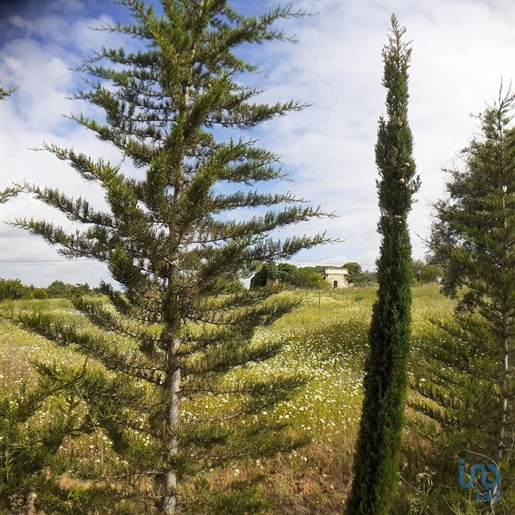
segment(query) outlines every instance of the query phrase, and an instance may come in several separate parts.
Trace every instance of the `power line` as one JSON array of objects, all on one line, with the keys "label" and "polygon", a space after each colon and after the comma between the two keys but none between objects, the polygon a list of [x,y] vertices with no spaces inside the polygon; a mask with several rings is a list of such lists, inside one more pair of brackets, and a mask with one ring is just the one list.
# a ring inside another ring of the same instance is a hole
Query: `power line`
[{"label": "power line", "polygon": [[[336,215],[340,216],[359,209],[373,202],[377,198],[377,194],[374,193],[360,200],[352,202],[346,206],[333,212]],[[443,162],[428,169],[420,175],[421,178],[426,177],[435,173],[443,171],[442,167],[454,160],[450,158]],[[305,230],[311,229],[326,224],[326,220],[322,221],[317,221],[309,222],[302,228]],[[296,232],[294,229],[289,229],[283,232],[279,232],[281,236],[287,236]]]},{"label": "power line", "polygon": [[26,266],[45,264],[64,264],[69,265],[73,264],[90,265],[97,262],[97,261],[85,258],[69,260],[64,258],[0,258],[0,265],[17,264],[22,264]]},{"label": "power line", "polygon": [[[40,258],[32,258],[0,258],[0,265],[17,264],[22,264],[26,266],[31,266],[45,264],[68,265],[76,264],[83,265],[90,265],[98,261],[86,258],[74,258],[70,259],[54,257]],[[371,203],[377,198],[377,194],[375,193],[360,200],[354,201],[344,207],[334,211],[334,214],[340,216],[357,210]],[[445,161],[428,169],[420,175],[421,179],[437,172],[441,172],[443,166],[452,161],[450,158]],[[319,262],[322,260],[333,260],[339,258],[325,257],[320,256],[311,258],[295,257],[289,259],[289,261],[303,262]],[[325,224],[326,220],[322,221],[317,221],[309,222],[302,228],[305,230],[314,228]],[[350,259],[350,261],[356,261],[365,266],[370,266],[375,265],[375,260],[356,260]],[[291,228],[283,232],[279,231],[280,236],[285,236],[297,232]]]}]

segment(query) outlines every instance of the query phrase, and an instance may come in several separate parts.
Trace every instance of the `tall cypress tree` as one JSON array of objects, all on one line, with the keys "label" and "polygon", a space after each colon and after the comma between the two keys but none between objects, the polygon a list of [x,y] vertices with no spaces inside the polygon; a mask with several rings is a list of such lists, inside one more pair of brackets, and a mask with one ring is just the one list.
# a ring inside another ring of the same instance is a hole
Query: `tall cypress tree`
[{"label": "tall cypress tree", "polygon": [[387,118],[380,117],[376,150],[376,161],[380,177],[377,182],[380,212],[378,230],[382,237],[380,256],[377,263],[378,297],[374,306],[369,336],[369,353],[366,364],[363,407],[354,465],[354,479],[347,507],[347,515],[378,515],[390,512],[397,481],[398,455],[400,447],[407,382],[407,365],[410,348],[411,268],[411,247],[406,216],[411,209],[413,193],[420,187],[412,154],[412,134],[408,124],[408,70],[411,51],[409,44],[401,41],[406,29],[399,27],[396,15],[391,16],[392,27],[388,45],[383,50],[384,72],[383,85],[388,89],[386,101]]},{"label": "tall cypress tree", "polygon": [[[251,513],[263,505],[258,498],[246,492],[242,481],[226,491],[220,504],[202,505],[206,487],[188,497],[187,480],[231,461],[266,456],[295,448],[306,440],[266,413],[291,396],[305,382],[300,376],[270,377],[259,372],[258,364],[280,353],[282,342],[252,340],[256,328],[270,324],[295,307],[296,301],[269,298],[274,290],[264,289],[227,294],[227,285],[252,271],[256,263],[283,259],[326,240],[323,236],[271,239],[271,231],[320,216],[319,210],[301,205],[290,193],[268,193],[258,188],[283,177],[278,157],[242,135],[262,122],[303,108],[298,103],[257,104],[253,100],[259,92],[242,84],[242,76],[259,70],[233,53],[241,45],[288,39],[282,31],[273,28],[276,21],[303,14],[286,7],[255,17],[246,17],[233,10],[225,0],[161,0],[162,13],[138,0],[119,0],[133,12],[134,24],[118,24],[107,28],[145,43],[138,52],[104,48],[80,68],[91,88],[76,95],[105,111],[105,122],[78,115],[76,121],[119,150],[123,159],[133,163],[137,173],[124,174],[122,166],[48,143],[45,148],[69,164],[86,181],[104,189],[107,209],[95,209],[85,198],[71,198],[56,189],[25,184],[25,190],[85,228],[71,233],[47,221],[19,220],[14,224],[44,238],[67,257],[87,257],[105,263],[120,289],[103,284],[109,304],[79,297],[74,306],[94,327],[39,314],[18,314],[17,321],[60,345],[72,345],[91,360],[72,388],[79,392],[90,428],[107,436],[120,460],[108,478],[88,477],[94,488],[74,488],[73,501],[92,510],[96,491],[102,503],[114,503],[120,510],[124,499],[140,499],[139,512],[151,513],[153,502],[160,513]],[[71,375],[64,364],[56,369],[39,368],[46,380],[62,386]],[[232,211],[245,208],[258,210],[248,221],[234,221]]]}]

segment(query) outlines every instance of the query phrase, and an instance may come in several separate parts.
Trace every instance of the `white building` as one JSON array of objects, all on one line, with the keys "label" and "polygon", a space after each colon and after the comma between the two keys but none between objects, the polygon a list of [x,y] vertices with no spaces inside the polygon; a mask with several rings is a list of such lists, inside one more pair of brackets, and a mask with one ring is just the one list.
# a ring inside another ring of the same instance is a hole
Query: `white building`
[{"label": "white building", "polygon": [[324,279],[330,283],[333,288],[349,288],[348,275],[348,270],[344,268],[329,268],[325,270]]}]

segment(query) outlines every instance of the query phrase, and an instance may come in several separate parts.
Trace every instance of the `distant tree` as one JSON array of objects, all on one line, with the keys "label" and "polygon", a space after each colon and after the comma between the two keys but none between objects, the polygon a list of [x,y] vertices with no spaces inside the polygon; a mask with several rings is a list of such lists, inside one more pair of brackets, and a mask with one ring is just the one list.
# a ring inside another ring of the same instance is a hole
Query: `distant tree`
[{"label": "distant tree", "polygon": [[377,182],[381,215],[378,229],[382,237],[380,256],[377,263],[378,299],[374,305],[369,337],[370,351],[365,364],[364,400],[354,463],[354,477],[346,511],[347,515],[390,515],[398,478],[398,465],[407,383],[407,365],[410,348],[411,300],[411,247],[406,217],[411,208],[413,194],[418,188],[418,179],[415,175],[415,165],[412,156],[412,135],[408,122],[408,71],[411,49],[402,39],[406,29],[399,27],[396,16],[392,15],[392,35],[383,51],[384,73],[383,85],[387,88],[387,119],[380,118],[376,151],[376,162],[381,177]]},{"label": "distant tree", "polygon": [[259,271],[251,278],[250,285],[251,288],[258,288],[267,286],[268,280],[275,281],[278,277],[278,271],[276,263],[266,263],[261,266]]},{"label": "distant tree", "polygon": [[49,297],[45,288],[37,288],[32,285],[31,286],[27,286],[22,283],[20,279],[0,279],[0,302],[6,300],[33,299],[31,298],[41,299]]},{"label": "distant tree", "polygon": [[268,263],[263,265],[259,271],[252,277],[250,284],[251,288],[264,287],[273,284],[277,281],[278,285],[287,286],[302,289],[313,289],[326,288],[330,285],[323,279],[322,274],[311,267],[301,267],[299,268],[294,265],[287,263]]},{"label": "distant tree", "polygon": [[315,271],[314,267],[302,267],[297,269],[294,278],[294,286],[298,288],[305,289],[326,289],[330,287],[329,283],[324,279],[322,274]]},{"label": "distant tree", "polygon": [[425,264],[423,260],[416,260],[412,259],[411,262],[410,266],[412,271],[414,282],[416,283],[420,282],[420,278]]},{"label": "distant tree", "polygon": [[91,293],[92,291],[88,283],[80,284],[82,283],[77,283],[73,285],[72,284],[70,289],[70,293],[72,296],[83,295],[87,295]]},{"label": "distant tree", "polygon": [[71,284],[65,283],[60,280],[55,280],[46,288],[48,296],[56,298],[70,298],[74,296],[81,295],[86,295],[93,292],[87,283],[81,284]]},{"label": "distant tree", "polygon": [[69,285],[60,280],[54,280],[47,288],[47,294],[51,297],[56,297],[54,298],[62,297],[66,297],[70,295],[71,289],[71,285]]},{"label": "distant tree", "polygon": [[425,284],[433,282],[437,282],[442,275],[442,266],[435,264],[427,263],[423,260],[411,260],[411,267],[415,281],[416,283]]},{"label": "distant tree", "polygon": [[420,273],[418,280],[421,284],[434,283],[438,282],[443,275],[443,269],[441,265],[431,264],[425,264]]},{"label": "distant tree", "polygon": [[[443,265],[442,290],[445,295],[458,301],[454,320],[446,324],[436,321],[448,334],[426,351],[434,363],[421,372],[428,381],[417,385],[418,389],[430,403],[419,402],[418,408],[439,423],[446,443],[452,434],[457,453],[475,462],[478,455],[503,467],[503,485],[510,486],[510,480],[506,474],[513,466],[505,461],[511,459],[511,449],[515,436],[514,426],[515,384],[512,361],[515,341],[515,125],[514,120],[515,98],[512,93],[503,94],[501,90],[498,101],[480,116],[481,132],[463,152],[465,169],[451,171],[446,197],[436,204],[436,214],[430,241],[433,260]],[[441,409],[434,409],[435,401]]]},{"label": "distant tree", "polygon": [[27,287],[23,285],[20,279],[0,279],[0,302],[6,300],[15,300],[29,297],[29,292]]},{"label": "distant tree", "polygon": [[359,276],[361,275],[363,271],[361,265],[360,265],[356,262],[349,262],[345,264],[342,266],[348,270],[348,279],[349,283],[355,283],[359,280]]},{"label": "distant tree", "polygon": [[[259,185],[283,178],[278,156],[256,145],[255,140],[229,136],[253,128],[262,122],[303,108],[295,102],[268,104],[252,102],[258,91],[244,85],[244,73],[259,70],[233,53],[242,45],[289,39],[273,24],[297,15],[290,7],[278,8],[259,17],[246,17],[233,10],[225,0],[161,0],[163,14],[156,14],[153,6],[136,0],[121,0],[132,12],[135,22],[106,29],[142,40],[145,46],[132,54],[122,49],[103,49],[79,69],[92,88],[77,95],[105,111],[105,122],[78,116],[76,120],[103,140],[111,143],[139,170],[136,176],[124,175],[120,166],[51,144],[44,147],[72,166],[84,180],[97,184],[105,191],[108,208],[99,212],[85,198],[72,199],[56,189],[25,185],[25,189],[85,228],[71,234],[47,221],[19,220],[15,224],[59,247],[63,256],[86,257],[105,263],[122,292],[105,283],[103,291],[111,303],[76,297],[73,304],[95,327],[41,314],[19,314],[16,319],[32,330],[61,345],[73,345],[91,359],[82,371],[69,370],[65,363],[51,371],[40,367],[46,389],[63,392],[64,402],[80,392],[84,423],[108,439],[120,461],[112,461],[109,479],[94,474],[93,466],[77,477],[68,477],[74,495],[61,493],[81,513],[125,507],[126,513],[179,513],[254,513],[266,506],[252,482],[237,481],[220,492],[203,481],[188,481],[227,463],[289,451],[307,442],[305,437],[266,412],[290,398],[306,380],[298,375],[271,377],[259,372],[258,364],[280,353],[282,341],[253,341],[255,328],[268,325],[296,307],[297,301],[287,298],[269,299],[275,290],[263,288],[227,295],[228,286],[254,268],[254,263],[281,260],[326,241],[323,236],[270,239],[274,230],[321,216],[319,211],[302,205],[289,193],[260,193]],[[261,208],[249,221],[233,221],[231,210]],[[58,433],[72,438],[76,430],[71,423]],[[204,406],[215,403],[217,410],[208,412]],[[228,138],[221,135],[223,128],[231,129]],[[219,188],[228,183],[232,186],[228,192]]]},{"label": "distant tree", "polygon": [[40,299],[44,299],[48,298],[48,294],[46,288],[36,287],[35,288],[32,284],[29,288],[31,298]]},{"label": "distant tree", "polygon": [[288,263],[279,263],[277,266],[277,279],[284,284],[289,284],[295,286],[297,275],[298,270],[296,266]]},{"label": "distant tree", "polygon": [[367,270],[365,270],[356,278],[354,282],[354,286],[359,287],[363,287],[376,285],[377,283],[377,275],[375,272],[371,272]]},{"label": "distant tree", "polygon": [[235,281],[228,281],[228,282],[223,291],[223,293],[230,294],[235,294],[242,293],[245,291],[245,287],[242,282],[238,280],[233,280]]}]

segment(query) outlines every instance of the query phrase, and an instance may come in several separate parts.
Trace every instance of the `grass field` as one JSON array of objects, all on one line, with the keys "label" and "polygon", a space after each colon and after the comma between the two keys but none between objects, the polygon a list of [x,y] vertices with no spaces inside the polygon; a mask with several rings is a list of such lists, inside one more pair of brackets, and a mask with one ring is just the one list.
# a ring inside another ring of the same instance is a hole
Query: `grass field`
[{"label": "grass field", "polygon": [[[275,323],[272,327],[261,330],[254,337],[261,339],[279,335],[288,336],[289,342],[281,355],[265,365],[270,374],[279,371],[303,371],[312,378],[307,387],[292,401],[279,407],[273,415],[295,421],[312,436],[312,443],[301,450],[271,460],[233,463],[231,467],[216,475],[213,480],[220,483],[238,477],[245,479],[250,472],[261,470],[268,475],[264,488],[273,503],[272,513],[290,515],[325,514],[329,515],[342,513],[351,478],[353,448],[358,428],[362,396],[363,363],[367,344],[367,334],[375,292],[373,288],[333,291],[315,292],[297,291],[284,293],[305,298],[303,306]],[[0,325],[0,388],[8,390],[25,378],[31,378],[34,373],[30,362],[34,358],[50,362],[61,359],[70,361],[83,359],[69,350],[55,347],[44,339],[26,332],[4,320]],[[417,350],[429,334],[434,339],[434,329],[429,319],[434,318],[442,320],[452,315],[452,303],[441,296],[436,286],[420,286],[413,289],[413,364],[418,358]],[[406,513],[434,513],[423,509],[430,480],[429,468],[425,467],[423,454],[411,455],[407,449],[403,457],[403,469],[408,477],[414,477],[420,480],[417,484],[402,483],[401,494],[410,499]],[[94,435],[75,442],[73,452],[81,452],[93,463],[102,463],[106,443]],[[74,316],[69,302],[65,300],[33,301],[2,305],[4,310],[11,307],[59,311],[67,316]],[[407,429],[405,433],[406,449],[411,448],[417,437]],[[408,419],[418,416],[408,411]]]}]

